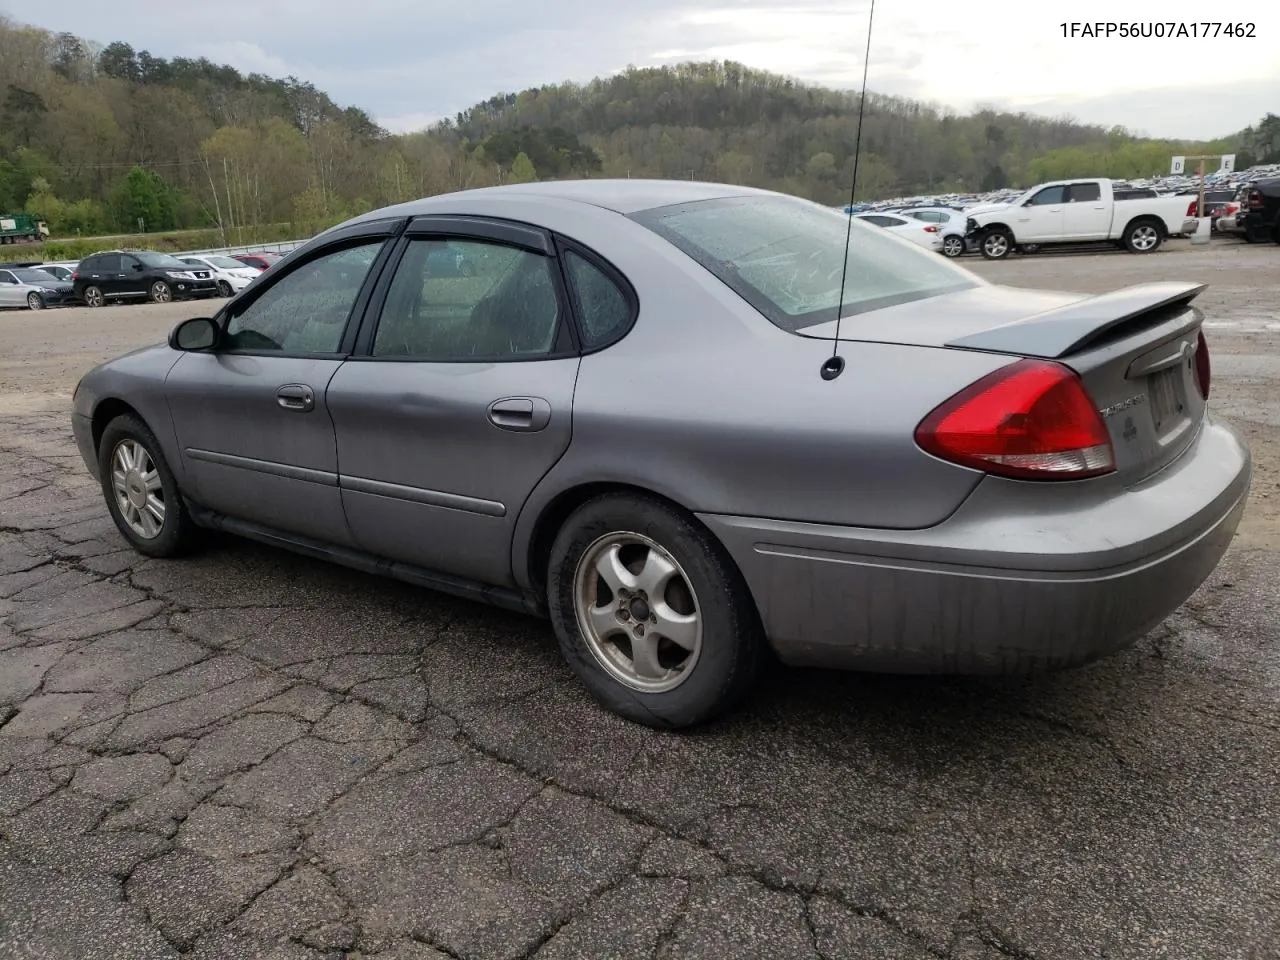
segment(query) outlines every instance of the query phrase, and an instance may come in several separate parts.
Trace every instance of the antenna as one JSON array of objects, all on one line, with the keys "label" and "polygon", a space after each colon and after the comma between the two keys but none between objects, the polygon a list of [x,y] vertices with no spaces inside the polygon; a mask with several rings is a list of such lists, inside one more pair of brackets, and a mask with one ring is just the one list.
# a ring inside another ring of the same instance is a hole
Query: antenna
[{"label": "antenna", "polygon": [[843,307],[843,298],[846,287],[854,205],[867,89],[867,82],[875,0],[871,0],[868,19],[868,27],[861,92],[859,104],[857,133],[855,140],[855,151],[846,228],[846,234],[839,295],[836,306],[837,315],[832,355],[825,361],[820,369],[822,380],[833,380],[841,374],[845,367],[845,361],[839,354],[840,331]]}]

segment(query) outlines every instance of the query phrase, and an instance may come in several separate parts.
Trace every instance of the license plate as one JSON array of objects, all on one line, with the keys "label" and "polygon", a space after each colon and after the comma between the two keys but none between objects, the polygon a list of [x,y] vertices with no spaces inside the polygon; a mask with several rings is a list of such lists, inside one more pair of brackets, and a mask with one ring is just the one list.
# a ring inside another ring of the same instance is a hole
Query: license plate
[{"label": "license plate", "polygon": [[1178,418],[1184,411],[1179,389],[1179,381],[1182,375],[1181,366],[1158,372],[1149,378],[1148,387],[1155,428],[1160,431],[1168,424]]}]

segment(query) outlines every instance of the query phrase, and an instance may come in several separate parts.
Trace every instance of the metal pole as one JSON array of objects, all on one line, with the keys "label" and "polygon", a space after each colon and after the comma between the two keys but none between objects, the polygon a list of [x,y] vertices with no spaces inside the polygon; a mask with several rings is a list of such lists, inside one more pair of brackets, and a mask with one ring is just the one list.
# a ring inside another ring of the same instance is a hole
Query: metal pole
[{"label": "metal pole", "polygon": [[1200,157],[1199,182],[1199,191],[1197,211],[1197,217],[1203,218],[1205,214],[1204,207],[1205,181],[1205,157]]}]

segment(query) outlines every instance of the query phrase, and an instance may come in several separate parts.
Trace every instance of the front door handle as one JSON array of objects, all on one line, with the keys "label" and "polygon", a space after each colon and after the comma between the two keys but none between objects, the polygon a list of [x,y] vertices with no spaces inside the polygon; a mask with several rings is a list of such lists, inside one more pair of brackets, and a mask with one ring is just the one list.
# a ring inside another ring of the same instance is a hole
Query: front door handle
[{"label": "front door handle", "polygon": [[314,409],[315,403],[314,392],[309,386],[302,384],[287,384],[278,388],[276,395],[279,406],[287,410],[297,412],[308,412]]},{"label": "front door handle", "polygon": [[551,419],[551,406],[545,399],[531,397],[510,397],[497,400],[490,404],[488,410],[488,420],[501,429],[524,432],[535,432],[544,429]]}]

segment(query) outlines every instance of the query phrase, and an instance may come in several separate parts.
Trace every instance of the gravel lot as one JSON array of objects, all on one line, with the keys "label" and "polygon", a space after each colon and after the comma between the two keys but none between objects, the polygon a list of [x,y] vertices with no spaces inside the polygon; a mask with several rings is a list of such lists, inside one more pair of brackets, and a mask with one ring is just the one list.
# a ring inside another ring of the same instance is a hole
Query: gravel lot
[{"label": "gravel lot", "polygon": [[1084,669],[1030,682],[898,678],[781,671],[735,716],[698,733],[664,736],[598,711],[569,677],[547,625],[229,539],[186,561],[149,561],[125,549],[73,447],[66,411],[75,379],[93,363],[155,340],[199,306],[134,306],[0,314],[0,822],[0,956],[66,960],[408,958],[955,958],[1259,958],[1280,951],[1280,389],[1280,247],[1179,243],[1155,255],[1048,255],[972,265],[987,278],[1016,285],[1097,292],[1146,279],[1204,278],[1215,376],[1212,406],[1247,430],[1258,463],[1251,504],[1232,553],[1196,598],[1130,652]]}]

